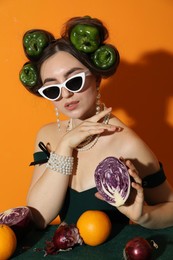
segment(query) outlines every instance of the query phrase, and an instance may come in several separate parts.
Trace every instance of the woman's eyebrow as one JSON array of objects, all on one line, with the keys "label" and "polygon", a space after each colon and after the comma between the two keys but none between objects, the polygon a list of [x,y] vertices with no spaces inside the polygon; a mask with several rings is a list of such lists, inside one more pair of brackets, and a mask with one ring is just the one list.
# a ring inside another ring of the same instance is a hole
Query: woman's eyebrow
[{"label": "woman's eyebrow", "polygon": [[46,78],[43,83],[44,84],[47,82],[55,81],[57,79],[53,78]]},{"label": "woman's eyebrow", "polygon": [[75,67],[66,72],[64,76],[67,78],[68,76],[74,72],[79,70],[83,70],[83,68],[79,67]]},{"label": "woman's eyebrow", "polygon": [[[72,73],[79,70],[80,70],[84,69],[80,67],[75,67],[71,69],[64,74],[65,79],[66,78]],[[43,84],[47,83],[48,82],[55,81],[58,79],[54,78],[46,78],[43,82]]]}]

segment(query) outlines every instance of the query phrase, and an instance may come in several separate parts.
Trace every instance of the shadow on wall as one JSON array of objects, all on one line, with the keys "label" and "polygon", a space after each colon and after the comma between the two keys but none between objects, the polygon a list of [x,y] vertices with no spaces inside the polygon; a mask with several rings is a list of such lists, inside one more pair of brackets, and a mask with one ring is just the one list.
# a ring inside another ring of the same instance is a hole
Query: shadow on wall
[{"label": "shadow on wall", "polygon": [[169,180],[173,185],[173,180],[170,175],[173,171],[173,115],[172,113],[171,123],[168,123],[167,116],[167,108],[169,99],[173,97],[173,55],[167,52],[161,50],[159,51],[145,54],[138,63],[133,64],[122,61],[117,72],[102,90],[102,98],[107,106],[112,106],[114,111],[115,111],[121,108],[129,117],[133,119],[134,123],[131,127],[139,134],[152,149],[163,164]]}]

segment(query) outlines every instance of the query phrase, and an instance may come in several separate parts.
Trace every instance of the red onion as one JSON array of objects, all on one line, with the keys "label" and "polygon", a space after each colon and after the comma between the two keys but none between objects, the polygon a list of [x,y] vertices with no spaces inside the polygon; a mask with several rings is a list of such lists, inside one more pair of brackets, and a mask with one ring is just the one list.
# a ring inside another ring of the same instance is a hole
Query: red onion
[{"label": "red onion", "polygon": [[32,221],[31,220],[31,213],[29,208],[24,206],[19,206],[21,207],[12,208],[0,213],[0,224],[5,224],[11,227],[17,236],[19,238],[25,234],[29,229],[31,226]]},{"label": "red onion", "polygon": [[71,249],[78,244],[80,244],[80,246],[83,242],[82,238],[80,236],[78,228],[73,224],[69,225],[65,223],[62,223],[57,229],[54,234],[52,241],[48,241],[46,242],[46,246],[45,248],[46,254],[56,254],[60,251],[66,251]]},{"label": "red onion", "polygon": [[121,161],[114,157],[108,157],[99,163],[99,164],[96,169],[94,174],[96,186],[98,191],[107,202],[115,206],[119,206],[124,204],[128,197],[130,192],[131,183],[130,178],[128,171],[128,169],[125,164]]},{"label": "red onion", "polygon": [[150,260],[152,257],[153,248],[147,240],[141,237],[136,237],[131,240],[127,242],[126,246],[125,246],[123,254],[124,254],[124,259],[127,260]]}]

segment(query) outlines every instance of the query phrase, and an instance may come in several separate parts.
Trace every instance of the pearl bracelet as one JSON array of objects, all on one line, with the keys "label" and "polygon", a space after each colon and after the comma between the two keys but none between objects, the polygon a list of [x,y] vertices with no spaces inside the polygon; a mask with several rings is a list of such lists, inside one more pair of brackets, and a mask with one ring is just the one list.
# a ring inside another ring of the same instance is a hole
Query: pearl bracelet
[{"label": "pearl bracelet", "polygon": [[72,173],[73,168],[74,158],[70,156],[64,156],[58,155],[54,152],[51,152],[50,155],[50,157],[46,165],[46,167],[51,169],[52,170],[60,173],[66,175],[71,175]]}]

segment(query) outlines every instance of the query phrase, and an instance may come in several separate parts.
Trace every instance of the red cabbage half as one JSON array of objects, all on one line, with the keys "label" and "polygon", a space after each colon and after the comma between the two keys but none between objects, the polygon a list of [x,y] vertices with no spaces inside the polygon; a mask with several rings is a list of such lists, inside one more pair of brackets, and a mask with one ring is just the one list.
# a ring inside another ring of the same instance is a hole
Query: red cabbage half
[{"label": "red cabbage half", "polygon": [[117,207],[123,205],[129,196],[131,184],[130,177],[128,171],[128,169],[124,163],[118,159],[114,157],[108,157],[99,163],[99,164],[96,169],[94,174],[96,186],[98,191],[107,202]]},{"label": "red cabbage half", "polygon": [[25,233],[29,231],[32,226],[32,218],[31,213],[29,208],[25,206],[20,206],[18,207],[9,209],[5,211],[0,213],[0,224],[5,224],[11,227],[19,239],[20,238],[25,234]]}]

